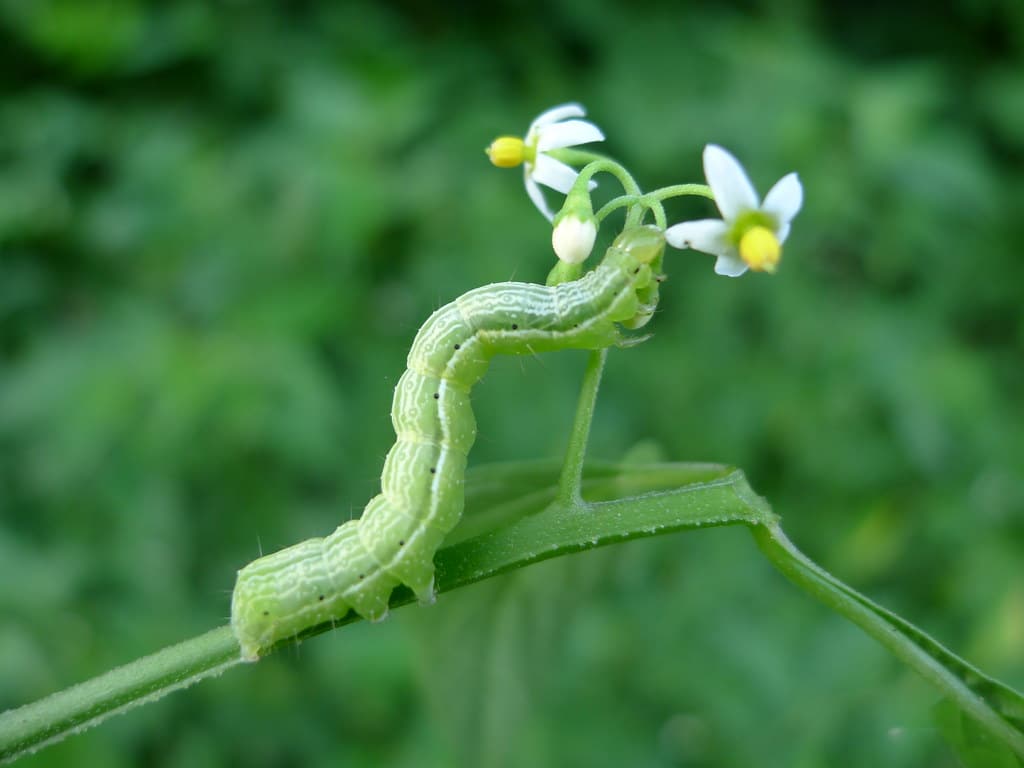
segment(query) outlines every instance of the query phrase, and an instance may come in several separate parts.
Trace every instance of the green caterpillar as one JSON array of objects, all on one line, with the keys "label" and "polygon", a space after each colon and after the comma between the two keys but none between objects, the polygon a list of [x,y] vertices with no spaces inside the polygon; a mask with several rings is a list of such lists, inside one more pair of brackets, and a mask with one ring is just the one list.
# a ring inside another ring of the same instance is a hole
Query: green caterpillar
[{"label": "green caterpillar", "polygon": [[310,539],[249,563],[239,571],[232,599],[232,625],[244,659],[253,661],[275,644],[313,626],[341,618],[351,610],[371,621],[386,617],[391,591],[400,584],[408,585],[423,603],[434,598],[434,554],[461,517],[464,500],[463,485],[468,453],[475,439],[476,428],[469,391],[482,378],[493,354],[523,354],[562,349],[598,349],[625,342],[620,326],[637,328],[651,317],[657,302],[658,277],[664,245],[663,232],[653,227],[634,227],[623,232],[610,247],[598,267],[577,280],[554,286],[512,282],[488,285],[470,291],[435,312],[417,333],[408,356],[407,369],[396,386],[391,416],[397,438],[384,463],[380,494],[370,500],[360,519],[348,521],[326,537]]}]

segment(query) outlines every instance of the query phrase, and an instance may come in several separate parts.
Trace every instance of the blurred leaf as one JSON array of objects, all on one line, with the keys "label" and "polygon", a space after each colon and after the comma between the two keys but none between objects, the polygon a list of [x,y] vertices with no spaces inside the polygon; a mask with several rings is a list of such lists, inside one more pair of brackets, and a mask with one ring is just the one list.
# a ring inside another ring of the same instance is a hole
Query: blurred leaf
[{"label": "blurred leaf", "polygon": [[1024,764],[1005,743],[996,740],[971,718],[967,716],[953,703],[947,699],[944,699],[933,708],[933,716],[947,742],[953,746],[965,768],[1019,768]]}]

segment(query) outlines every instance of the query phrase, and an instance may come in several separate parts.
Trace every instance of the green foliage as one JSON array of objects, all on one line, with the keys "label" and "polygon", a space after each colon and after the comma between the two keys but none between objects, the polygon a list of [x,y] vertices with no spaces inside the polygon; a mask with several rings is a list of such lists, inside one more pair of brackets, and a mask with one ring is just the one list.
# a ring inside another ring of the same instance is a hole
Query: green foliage
[{"label": "green foliage", "polygon": [[[816,559],[1000,677],[1022,686],[1024,491],[1021,382],[1024,224],[1014,203],[1024,197],[1024,11],[1010,0],[875,10],[800,2],[702,6],[547,3],[538,11],[492,6],[389,10],[370,3],[269,5],[9,2],[0,3],[0,35],[8,54],[0,80],[0,710],[223,622],[235,569],[257,554],[331,529],[371,496],[391,437],[387,406],[414,331],[433,308],[475,285],[511,277],[541,281],[551,265],[549,232],[522,192],[517,174],[491,169],[479,149],[553,103],[579,98],[647,187],[700,175],[699,149],[710,140],[734,150],[760,186],[798,169],[808,194],[777,277],[716,278],[705,256],[675,252],[651,343],[612,356],[595,424],[594,452],[615,458],[640,439],[653,439],[667,457],[736,463],[785,516],[787,531]],[[466,710],[487,716],[490,764],[817,765],[956,766],[928,713],[935,695],[867,640],[777,579],[742,534],[724,531],[639,543],[551,563],[395,621],[327,636],[239,675],[179,695],[27,760],[24,765],[449,764]],[[563,355],[497,364],[475,400],[482,430],[472,462],[561,454],[584,358]],[[689,202],[677,215],[710,214],[707,203]]]}]

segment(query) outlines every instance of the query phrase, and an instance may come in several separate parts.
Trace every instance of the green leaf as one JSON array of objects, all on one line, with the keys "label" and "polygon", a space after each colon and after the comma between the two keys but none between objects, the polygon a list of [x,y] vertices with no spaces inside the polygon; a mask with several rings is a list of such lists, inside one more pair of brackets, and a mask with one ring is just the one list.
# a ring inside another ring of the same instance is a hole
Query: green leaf
[{"label": "green leaf", "polygon": [[1021,714],[1024,710],[1024,695],[985,674],[955,654],[925,632],[846,585],[805,556],[787,538],[776,523],[751,528],[760,549],[784,575],[827,606],[850,619],[935,686],[973,720],[972,727],[996,742],[1004,744],[1019,757],[1024,758],[1024,732],[1021,728]]},{"label": "green leaf", "polygon": [[965,715],[961,709],[947,697],[937,704],[933,710],[933,717],[947,743],[951,745],[966,768],[1021,768],[1022,763],[1006,743],[994,738],[973,719]]}]

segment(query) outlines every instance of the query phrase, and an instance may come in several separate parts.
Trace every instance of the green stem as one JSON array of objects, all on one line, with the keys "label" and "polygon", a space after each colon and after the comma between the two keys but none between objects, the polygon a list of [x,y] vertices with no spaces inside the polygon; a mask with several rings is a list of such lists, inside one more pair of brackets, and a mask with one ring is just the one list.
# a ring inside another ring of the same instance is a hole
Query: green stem
[{"label": "green stem", "polygon": [[707,197],[713,199],[713,195],[708,185],[698,184],[679,184],[659,189],[645,194],[640,200],[640,204],[649,208],[655,216],[657,226],[662,230],[666,229],[667,223],[665,213],[661,201],[673,197],[689,195]]},{"label": "green stem", "polygon": [[628,194],[614,198],[601,207],[595,214],[595,218],[600,222],[617,209],[627,206],[635,206],[644,207],[652,211],[655,218],[655,222],[659,228],[665,229],[666,223],[664,208],[660,204],[662,200],[682,196],[699,196],[714,200],[713,193],[707,185],[699,184],[680,184],[666,187],[640,195]]},{"label": "green stem", "polygon": [[645,205],[652,213],[655,220],[655,224],[659,230],[664,231],[667,227],[667,221],[664,207],[657,201],[652,201],[648,195],[644,195],[641,199],[641,204]]},{"label": "green stem", "polygon": [[595,214],[595,218],[601,223],[606,217],[619,208],[630,206],[634,206],[638,204],[640,197],[633,195],[624,195],[615,198],[604,205]]},{"label": "green stem", "polygon": [[663,231],[666,227],[666,217],[663,205],[649,194],[640,195],[623,195],[613,199],[600,208],[595,214],[595,218],[600,222],[617,209],[626,206],[630,206],[630,210],[627,215],[626,226],[634,226],[641,223],[644,209],[650,210],[654,217],[656,226]]},{"label": "green stem", "polygon": [[[1024,734],[996,711],[1002,697],[1019,703],[1021,694],[986,676],[917,628],[856,592],[809,559],[787,538],[776,522],[766,525],[751,526],[751,531],[759,547],[773,565],[795,584],[827,606],[855,623],[898,658],[916,671],[972,718],[991,735],[1007,745],[1020,757],[1024,758]],[[979,690],[990,691],[989,700],[979,694]]]},{"label": "green stem", "polygon": [[699,196],[714,200],[714,195],[709,186],[702,184],[690,183],[692,184],[681,184],[668,186],[645,194],[644,197],[660,201],[674,197],[685,196]]},{"label": "green stem", "polygon": [[221,673],[231,667],[241,663],[239,646],[229,625],[225,626],[137,660],[26,706],[0,714],[0,762],[33,752],[72,733],[89,728],[116,714]]},{"label": "green stem", "polygon": [[585,455],[599,387],[607,355],[607,349],[592,351],[589,357],[581,388],[562,473],[559,480],[557,500],[568,508],[583,506],[583,500],[580,492]]},{"label": "green stem", "polygon": [[547,154],[571,166],[583,167],[588,164],[599,161],[606,161],[613,162],[610,157],[602,154],[586,150],[582,150],[575,148],[559,148],[561,149],[551,150]]},{"label": "green stem", "polygon": [[635,180],[623,166],[612,160],[605,158],[598,158],[583,167],[576,179],[573,190],[586,190],[591,178],[599,172],[606,172],[616,177],[622,185],[628,199],[635,201],[631,204],[626,216],[625,227],[637,226],[641,223],[645,206],[642,202],[641,189]]},{"label": "green stem", "polygon": [[[641,190],[638,184],[628,171],[618,163],[606,158],[601,158],[590,163],[581,170],[576,183],[586,184],[596,173],[603,172],[609,173],[617,178],[628,195],[640,196]],[[579,177],[583,177],[581,183]]]}]

